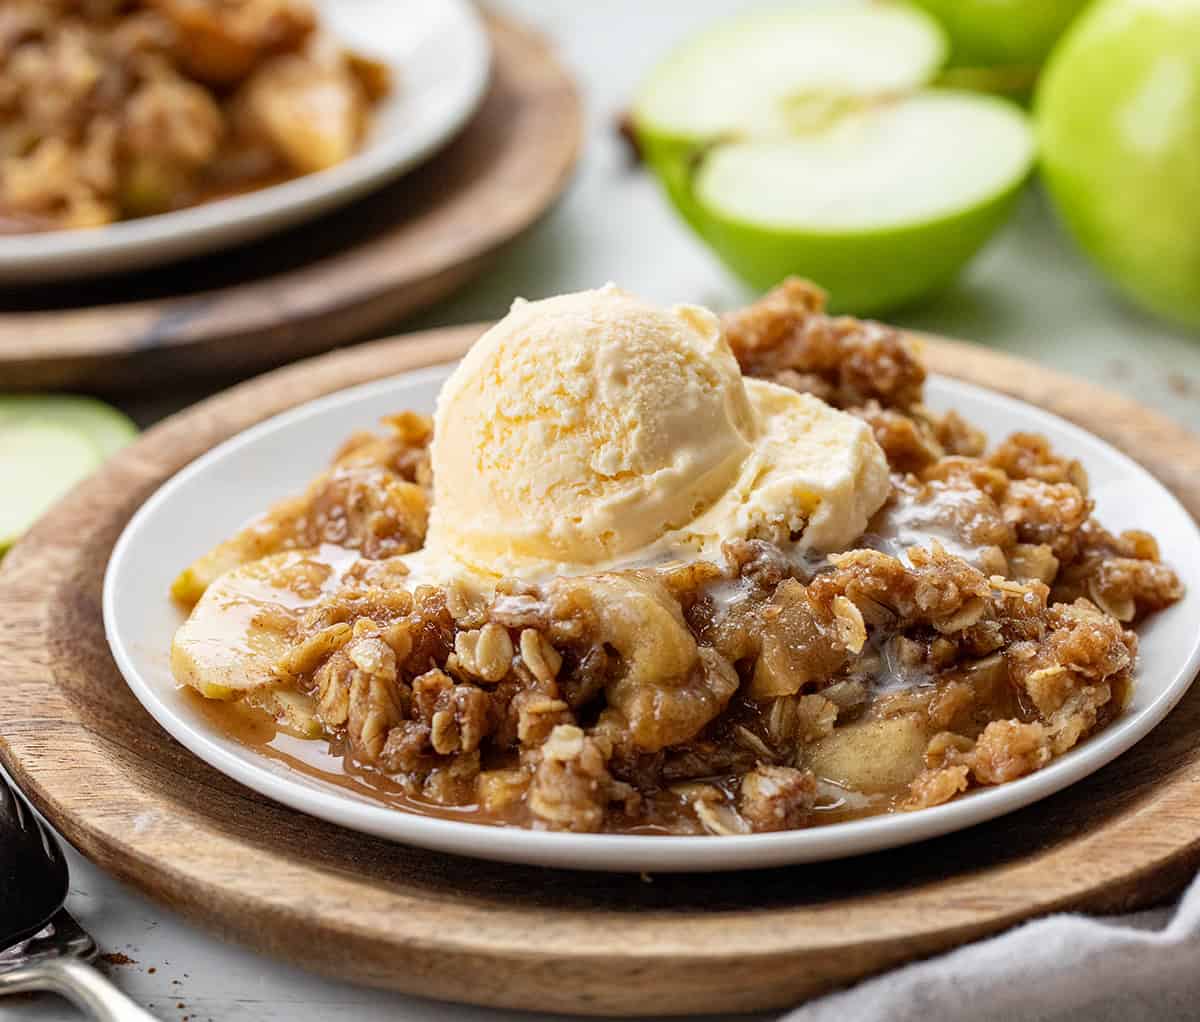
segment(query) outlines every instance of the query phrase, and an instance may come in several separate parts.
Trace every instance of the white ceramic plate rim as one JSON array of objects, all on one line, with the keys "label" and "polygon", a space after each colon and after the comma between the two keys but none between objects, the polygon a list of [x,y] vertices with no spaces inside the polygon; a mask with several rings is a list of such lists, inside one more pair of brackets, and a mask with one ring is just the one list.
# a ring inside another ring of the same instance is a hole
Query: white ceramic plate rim
[{"label": "white ceramic plate rim", "polygon": [[[1152,701],[1033,775],[929,809],[793,831],[728,837],[571,834],[486,826],[417,815],[391,809],[336,791],[315,789],[270,768],[266,759],[247,749],[232,753],[164,700],[139,665],[132,638],[120,626],[120,580],[137,556],[139,533],[178,487],[233,452],[330,408],[351,405],[401,385],[436,387],[452,367],[436,366],[338,392],[266,420],[212,449],[168,480],[133,516],[114,547],[104,580],[103,611],[106,632],[115,661],[138,700],[168,733],[209,765],[278,803],[361,832],[417,846],[486,859],[579,869],[619,871],[719,871],[821,861],[895,847],[945,834],[1019,809],[1065,788],[1102,767],[1138,742],[1169,714],[1200,670],[1200,628],[1167,685]],[[1192,555],[1200,558],[1200,530],[1175,497],[1134,461],[1079,427],[1024,402],[960,381],[934,376],[928,383],[933,391],[956,395],[955,403],[990,404],[1012,416],[1013,428],[1030,428],[1065,436],[1120,465],[1143,494],[1149,486],[1183,518]]]},{"label": "white ceramic plate rim", "polygon": [[[458,48],[437,96],[437,115],[418,119],[408,131],[372,134],[359,152],[335,167],[250,192],[176,211],[116,223],[97,228],[65,230],[0,237],[0,280],[40,280],[87,276],[178,259],[261,237],[349,202],[417,165],[459,130],[484,99],[491,68],[491,43],[480,16],[469,0],[422,0],[403,5],[433,25]],[[397,78],[395,96],[384,98],[384,105],[406,103],[404,63],[391,60],[368,44],[361,48],[386,60]],[[330,6],[347,0],[316,0],[324,18]],[[360,5],[369,13],[370,3]]]}]

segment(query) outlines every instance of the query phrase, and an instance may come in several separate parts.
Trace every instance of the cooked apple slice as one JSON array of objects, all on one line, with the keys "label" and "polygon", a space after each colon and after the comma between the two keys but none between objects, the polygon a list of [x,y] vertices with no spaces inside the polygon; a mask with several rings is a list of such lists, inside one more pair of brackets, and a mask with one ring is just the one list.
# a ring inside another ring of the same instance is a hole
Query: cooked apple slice
[{"label": "cooked apple slice", "polygon": [[904,788],[918,775],[924,766],[923,754],[932,734],[915,713],[889,718],[858,721],[836,728],[807,751],[805,762],[819,777],[866,794],[888,794]]},{"label": "cooked apple slice", "polygon": [[234,569],[291,549],[309,545],[301,541],[305,512],[309,505],[305,497],[293,497],[281,501],[267,512],[254,519],[234,535],[201,556],[178,575],[171,585],[171,596],[185,607],[193,606],[215,581]]},{"label": "cooked apple slice", "polygon": [[247,703],[267,712],[276,722],[278,726],[297,737],[314,738],[323,734],[324,730],[317,716],[315,698],[287,686],[258,689],[247,696]]},{"label": "cooked apple slice", "polygon": [[172,27],[175,52],[190,73],[202,81],[225,87],[231,86],[250,74],[262,54],[290,51],[298,47],[316,28],[315,14],[308,4],[280,0],[252,3],[215,3],[210,0],[151,0],[150,5]]},{"label": "cooked apple slice", "polygon": [[279,680],[273,667],[290,645],[299,617],[295,594],[285,581],[286,573],[307,557],[307,552],[299,551],[268,556],[228,571],[213,582],[173,639],[170,665],[177,681],[194,688],[207,698],[226,700],[237,698],[253,690],[274,685]]},{"label": "cooked apple slice", "polygon": [[830,291],[834,308],[868,314],[913,300],[944,284],[1001,223],[1033,162],[1032,134],[1022,110],[985,95],[924,89],[939,73],[948,53],[945,36],[930,16],[905,4],[849,2],[754,14],[733,19],[685,44],[652,74],[634,105],[634,123],[647,160],[680,212],[731,268],[756,288],[767,288],[789,274],[806,275]]},{"label": "cooked apple slice", "polygon": [[313,737],[323,733],[312,698],[294,688],[275,669],[280,659],[293,645],[302,614],[358,560],[352,553],[334,563],[321,558],[316,550],[294,550],[270,555],[227,571],[209,586],[185,623],[177,631],[171,648],[171,669],[177,682],[195,689],[206,698],[224,701],[243,699],[250,705],[265,710],[285,729],[300,736]]},{"label": "cooked apple slice", "polygon": [[235,100],[245,130],[254,138],[261,137],[297,174],[321,171],[342,162],[354,153],[365,130],[368,107],[365,91],[341,54],[317,52],[276,56],[248,77]]},{"label": "cooked apple slice", "polygon": [[230,700],[278,687],[283,679],[276,673],[276,664],[293,643],[303,611],[314,603],[345,565],[332,565],[308,549],[273,554],[228,571],[213,582],[177,632],[172,643],[171,666],[175,679],[211,699]]}]

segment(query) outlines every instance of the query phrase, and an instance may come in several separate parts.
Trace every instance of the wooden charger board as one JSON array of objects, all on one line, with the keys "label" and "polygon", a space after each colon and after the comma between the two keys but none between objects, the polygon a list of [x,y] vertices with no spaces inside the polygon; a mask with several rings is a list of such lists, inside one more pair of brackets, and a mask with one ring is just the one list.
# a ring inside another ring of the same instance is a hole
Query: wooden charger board
[{"label": "wooden charger board", "polygon": [[352,205],[253,244],[154,270],[103,280],[7,289],[0,296],[0,389],[55,389],[124,390],[188,376],[241,375],[361,339],[438,300],[476,274],[496,251],[546,212],[565,188],[578,157],[582,135],[582,107],[573,81],[540,37],[505,17],[485,15],[493,50],[492,84],[480,108],[457,137],[427,163]]},{"label": "wooden charger board", "polygon": [[[1057,909],[1121,910],[1150,903],[1179,889],[1200,861],[1200,687],[1191,692],[1152,736],[1090,778],[1027,809],[941,839],[840,862],[735,874],[638,876],[576,873],[486,863],[418,850],[363,836],[274,804],[209,768],[168,737],[135,701],[108,654],[100,614],[101,581],[111,548],[128,518],[153,490],[190,460],[255,422],[336,389],[457,357],[482,328],[463,327],[377,342],[281,369],[215,397],[158,425],[69,495],[11,552],[0,573],[0,758],[41,809],[81,851],[107,871],[218,934],[338,978],[435,997],[504,1007],[637,1016],[775,1008]],[[1159,415],[1101,389],[1005,356],[957,343],[929,340],[926,357],[934,370],[995,388],[1062,414],[1134,455],[1200,515],[1200,440]]]}]

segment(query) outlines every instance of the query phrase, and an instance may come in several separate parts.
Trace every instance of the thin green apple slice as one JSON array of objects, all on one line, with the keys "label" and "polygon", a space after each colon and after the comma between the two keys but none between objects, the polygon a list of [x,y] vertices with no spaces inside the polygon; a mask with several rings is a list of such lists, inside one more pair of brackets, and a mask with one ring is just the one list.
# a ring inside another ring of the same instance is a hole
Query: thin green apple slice
[{"label": "thin green apple slice", "polygon": [[68,426],[46,422],[26,422],[0,425],[0,486],[4,495],[0,502],[0,553],[5,550],[56,500],[77,482],[91,473],[104,460],[100,450],[83,434]]},{"label": "thin green apple slice", "polygon": [[117,409],[94,398],[72,395],[27,394],[23,395],[0,395],[0,428],[25,423],[50,423],[74,429],[88,438],[102,457],[110,456],[136,436],[137,428],[129,418]]},{"label": "thin green apple slice", "polygon": [[1026,114],[1013,104],[989,96],[945,90],[930,90],[842,115],[822,130],[786,138],[766,138],[715,146],[693,172],[693,197],[707,222],[706,236],[730,266],[755,287],[767,288],[790,273],[811,277],[831,292],[836,307],[864,314],[903,304],[944,285],[1002,223],[1031,168],[1036,148]]},{"label": "thin green apple slice", "polygon": [[95,399],[78,395],[0,395],[0,495],[0,556],[37,517],[74,484],[97,468],[105,459],[137,435],[135,423],[117,409]]}]

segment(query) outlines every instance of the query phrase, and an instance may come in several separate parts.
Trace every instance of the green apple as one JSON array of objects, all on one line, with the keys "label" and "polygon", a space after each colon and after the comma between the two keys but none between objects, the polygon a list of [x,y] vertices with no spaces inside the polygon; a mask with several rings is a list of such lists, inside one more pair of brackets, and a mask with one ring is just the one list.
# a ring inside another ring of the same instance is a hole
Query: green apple
[{"label": "green apple", "polygon": [[1033,161],[1033,139],[1024,113],[1009,103],[980,94],[926,88],[943,67],[948,49],[945,36],[930,16],[902,3],[820,3],[739,17],[687,42],[652,73],[634,103],[633,120],[644,155],[679,212],[737,274],[761,289],[792,273],[811,278],[831,292],[833,307],[865,315],[908,303],[944,285],[1004,221]]},{"label": "green apple", "polygon": [[1082,247],[1128,297],[1164,317],[1200,328],[1200,0],[1100,0],[1073,25],[1050,61],[1038,90],[1035,105],[1044,179],[1059,214]]},{"label": "green apple", "polygon": [[956,67],[986,68],[996,66],[1037,67],[1043,64],[1059,37],[1090,0],[912,0],[935,17],[945,29],[952,43],[951,64]]},{"label": "green apple", "polygon": [[63,395],[0,395],[0,494],[0,555],[55,501],[136,434],[135,424],[115,408],[90,398]]},{"label": "green apple", "polygon": [[940,76],[939,85],[1000,94],[1026,104],[1032,95],[1042,65],[1060,36],[1090,0],[911,0],[939,20],[951,40],[952,50],[949,65]]}]

